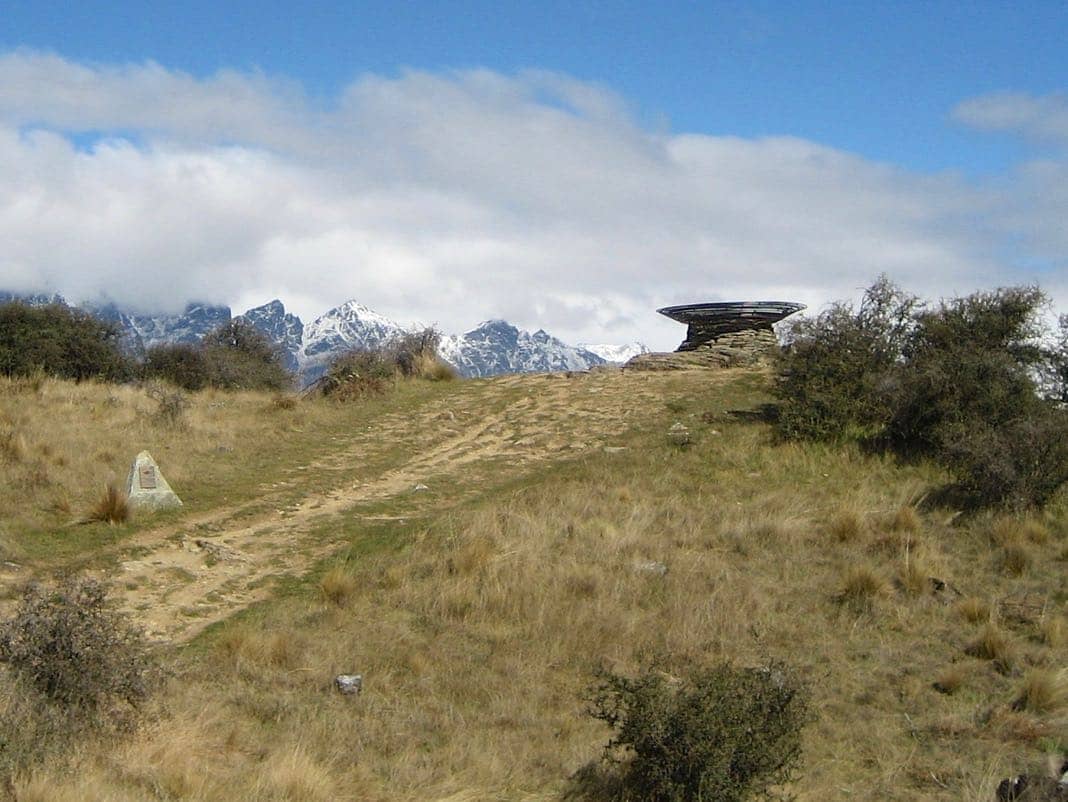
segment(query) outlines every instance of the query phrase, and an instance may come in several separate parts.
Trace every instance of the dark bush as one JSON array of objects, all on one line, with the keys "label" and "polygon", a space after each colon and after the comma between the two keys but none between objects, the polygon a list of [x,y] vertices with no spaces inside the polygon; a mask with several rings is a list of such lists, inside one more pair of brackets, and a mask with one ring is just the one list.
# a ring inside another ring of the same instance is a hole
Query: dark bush
[{"label": "dark bush", "polygon": [[1037,414],[1042,405],[1035,379],[1044,354],[1037,342],[1041,331],[1037,316],[1046,299],[1036,287],[1006,288],[943,302],[937,309],[920,312],[904,350],[904,360],[896,372],[892,414],[885,433],[898,449],[937,455],[971,431],[978,431],[983,425],[1000,426]]},{"label": "dark bush", "polygon": [[209,365],[204,350],[196,345],[186,344],[175,344],[171,345],[159,345],[148,349],[142,369],[142,376],[147,379],[154,379],[166,381],[190,392],[198,391],[208,385],[210,381]]},{"label": "dark bush", "polygon": [[89,718],[106,709],[110,715],[115,704],[135,707],[149,695],[148,675],[151,669],[149,654],[140,632],[130,627],[121,615],[107,603],[105,586],[92,579],[70,579],[53,589],[33,584],[24,593],[14,617],[0,626],[0,659],[6,662],[21,685],[65,711]]},{"label": "dark bush", "polygon": [[324,394],[340,400],[347,400],[383,392],[398,378],[421,378],[435,381],[455,379],[455,370],[438,356],[437,350],[441,334],[431,327],[420,331],[403,334],[374,349],[354,349],[341,354],[333,360],[318,385]]},{"label": "dark bush", "polygon": [[289,388],[294,378],[285,368],[282,356],[277,347],[270,342],[266,336],[251,324],[240,320],[232,320],[204,337],[201,344],[207,369],[208,384],[221,389],[238,390],[236,389],[279,391]]},{"label": "dark bush", "polygon": [[701,800],[731,802],[768,796],[771,788],[788,780],[801,755],[801,731],[810,717],[806,691],[792,672],[779,663],[756,669],[738,668],[726,663],[697,672],[684,681],[671,681],[659,672],[648,672],[633,679],[602,670],[590,698],[592,715],[610,725],[616,732],[606,748],[605,758],[614,770],[602,775],[586,772],[584,795],[621,800],[648,800],[652,802],[683,802]]},{"label": "dark bush", "polygon": [[779,400],[778,428],[785,437],[799,439],[832,439],[879,431],[890,415],[889,376],[900,359],[919,303],[916,298],[905,293],[882,276],[866,293],[858,309],[848,304],[836,304],[813,320],[803,318],[787,331],[787,341],[778,361],[778,380],[774,389]]},{"label": "dark bush", "polygon": [[76,381],[97,378],[109,381],[123,381],[132,377],[132,367],[119,348],[119,331],[115,326],[94,318],[86,313],[57,304],[39,307],[32,307],[19,302],[0,303],[0,374],[7,376],[29,376],[38,371]]},{"label": "dark bush", "polygon": [[419,331],[409,332],[391,340],[384,348],[386,358],[394,363],[399,374],[404,377],[442,378],[441,371],[436,369],[438,365],[443,364],[438,356],[438,347],[440,343],[441,335],[436,329],[429,327]]},{"label": "dark bush", "polygon": [[319,384],[324,395],[343,401],[356,399],[384,392],[395,378],[397,369],[395,364],[382,349],[376,350],[357,350],[348,351],[337,356],[330,364]]},{"label": "dark bush", "polygon": [[1040,314],[1047,299],[1036,287],[1004,288],[947,301],[927,310],[881,278],[868,292],[858,313],[840,304],[813,321],[796,326],[780,360],[776,392],[780,400],[779,433],[789,438],[823,439],[856,437],[883,444],[902,456],[934,458],[953,473],[969,505],[1025,507],[1044,505],[1068,478],[1068,453],[1063,446],[1066,414],[1042,394],[1058,396],[1068,378],[1068,322],[1062,329],[1062,344],[1042,346]]},{"label": "dark bush", "polygon": [[977,421],[960,429],[956,436],[947,436],[941,452],[942,459],[951,468],[968,503],[976,507],[1001,506],[1019,510],[1044,506],[1068,480],[1068,412],[1048,405],[1004,424],[994,425]]}]

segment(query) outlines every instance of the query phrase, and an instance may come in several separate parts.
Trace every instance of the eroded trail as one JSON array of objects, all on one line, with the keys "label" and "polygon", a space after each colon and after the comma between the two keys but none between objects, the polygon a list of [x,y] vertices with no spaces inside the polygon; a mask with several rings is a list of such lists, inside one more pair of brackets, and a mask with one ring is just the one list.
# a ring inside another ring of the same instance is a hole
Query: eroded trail
[{"label": "eroded trail", "polygon": [[118,602],[158,640],[185,640],[209,625],[269,595],[273,578],[300,574],[342,545],[337,524],[358,525],[359,519],[381,518],[383,502],[389,502],[390,517],[415,517],[430,503],[437,511],[490,484],[512,480],[540,462],[567,458],[608,446],[634,423],[633,416],[663,395],[663,375],[607,372],[575,375],[513,376],[470,384],[415,414],[387,414],[374,426],[328,444],[316,461],[290,467],[282,476],[272,477],[258,489],[256,498],[226,510],[186,518],[182,523],[141,533],[123,546],[123,554],[112,577]]}]

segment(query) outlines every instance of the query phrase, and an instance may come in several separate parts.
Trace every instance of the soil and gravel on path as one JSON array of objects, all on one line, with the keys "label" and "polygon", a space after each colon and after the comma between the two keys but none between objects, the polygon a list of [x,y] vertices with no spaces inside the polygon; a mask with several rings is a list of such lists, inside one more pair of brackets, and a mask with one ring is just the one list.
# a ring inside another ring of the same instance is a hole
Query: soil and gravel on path
[{"label": "soil and gravel on path", "polygon": [[[466,383],[448,396],[417,411],[385,414],[374,426],[325,443],[315,461],[288,467],[281,476],[265,477],[254,498],[230,508],[197,515],[194,510],[178,522],[140,532],[124,543],[118,565],[105,571],[118,602],[155,640],[187,641],[209,625],[269,596],[275,578],[300,575],[350,541],[337,524],[382,519],[385,506],[389,517],[406,518],[444,509],[470,494],[517,478],[544,461],[566,459],[605,448],[649,413],[650,405],[663,402],[666,374],[607,372],[516,376]],[[672,380],[686,380],[679,372],[671,373]],[[708,372],[700,371],[700,380],[708,381]]]}]

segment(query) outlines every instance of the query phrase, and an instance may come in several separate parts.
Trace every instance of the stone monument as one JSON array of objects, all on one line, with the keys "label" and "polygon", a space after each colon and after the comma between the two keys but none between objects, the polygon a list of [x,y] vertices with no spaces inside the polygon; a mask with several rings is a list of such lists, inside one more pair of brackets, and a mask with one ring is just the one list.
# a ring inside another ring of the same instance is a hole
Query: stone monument
[{"label": "stone monument", "polygon": [[142,451],[136,457],[131,467],[126,484],[126,493],[130,507],[135,510],[147,510],[152,511],[182,506],[182,501],[173,491],[160,471],[158,465],[148,451]]},{"label": "stone monument", "polygon": [[779,301],[757,301],[753,302],[730,302],[702,303],[665,307],[656,311],[687,326],[687,337],[673,354],[643,354],[632,359],[625,367],[643,369],[670,369],[700,366],[729,367],[755,364],[765,358],[779,346],[772,325],[788,316],[805,308],[803,304]]}]

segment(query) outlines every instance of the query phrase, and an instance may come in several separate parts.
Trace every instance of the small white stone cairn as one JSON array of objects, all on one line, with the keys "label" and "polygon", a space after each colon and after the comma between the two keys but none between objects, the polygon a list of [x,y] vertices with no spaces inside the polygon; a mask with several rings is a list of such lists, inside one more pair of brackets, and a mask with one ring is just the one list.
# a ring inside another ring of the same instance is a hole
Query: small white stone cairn
[{"label": "small white stone cairn", "polygon": [[137,455],[131,467],[126,484],[126,493],[130,507],[135,510],[144,510],[153,511],[183,506],[183,502],[173,491],[160,471],[159,467],[148,451],[142,451]]}]

